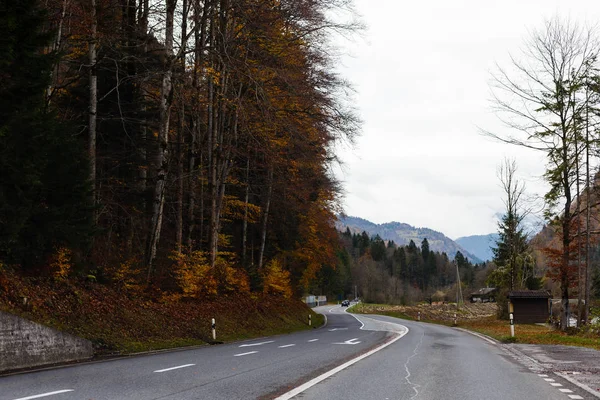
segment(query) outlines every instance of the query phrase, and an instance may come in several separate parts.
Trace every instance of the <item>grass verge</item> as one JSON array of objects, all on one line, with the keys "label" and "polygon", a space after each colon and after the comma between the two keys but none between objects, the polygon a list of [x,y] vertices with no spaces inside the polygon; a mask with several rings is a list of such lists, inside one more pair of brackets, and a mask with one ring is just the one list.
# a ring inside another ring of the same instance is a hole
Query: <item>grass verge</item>
[{"label": "grass verge", "polygon": [[[586,347],[600,350],[600,338],[597,333],[585,332],[568,333],[559,331],[546,324],[515,324],[515,337],[510,337],[510,326],[508,321],[498,319],[494,316],[486,316],[483,312],[479,314],[477,310],[478,306],[470,305],[457,313],[459,327],[487,335],[504,343],[518,343],[564,345]],[[385,315],[408,320],[417,320],[416,315],[421,312],[421,321],[449,326],[453,326],[454,320],[454,309],[421,304],[417,306],[398,306],[360,303],[351,307],[348,311],[356,313]]]}]

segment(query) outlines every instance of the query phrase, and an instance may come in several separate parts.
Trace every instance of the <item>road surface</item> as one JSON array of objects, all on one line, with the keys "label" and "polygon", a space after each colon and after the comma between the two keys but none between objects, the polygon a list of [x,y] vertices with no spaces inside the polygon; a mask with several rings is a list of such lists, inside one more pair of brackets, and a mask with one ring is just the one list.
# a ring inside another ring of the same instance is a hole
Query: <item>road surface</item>
[{"label": "road surface", "polygon": [[327,306],[318,309],[327,316],[328,323],[325,328],[243,342],[113,360],[0,377],[0,400],[16,400],[45,399],[51,400],[158,399],[186,400],[191,399],[373,399],[574,399],[588,398],[585,393],[556,376],[542,376],[519,362],[495,344],[457,329],[378,316],[355,316],[345,313],[345,308]]}]

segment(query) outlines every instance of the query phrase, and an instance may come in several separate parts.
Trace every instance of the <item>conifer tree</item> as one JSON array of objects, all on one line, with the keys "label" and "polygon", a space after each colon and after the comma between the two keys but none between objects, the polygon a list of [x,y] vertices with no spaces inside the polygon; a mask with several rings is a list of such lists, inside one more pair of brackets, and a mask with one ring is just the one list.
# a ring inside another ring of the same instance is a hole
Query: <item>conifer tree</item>
[{"label": "conifer tree", "polygon": [[52,39],[52,33],[44,31],[45,15],[36,0],[14,0],[0,4],[0,98],[0,258],[28,267],[42,265],[45,256],[59,246],[82,247],[91,234],[87,164],[69,126],[58,122],[45,103],[45,91],[49,84],[54,61],[54,54],[45,51]]}]

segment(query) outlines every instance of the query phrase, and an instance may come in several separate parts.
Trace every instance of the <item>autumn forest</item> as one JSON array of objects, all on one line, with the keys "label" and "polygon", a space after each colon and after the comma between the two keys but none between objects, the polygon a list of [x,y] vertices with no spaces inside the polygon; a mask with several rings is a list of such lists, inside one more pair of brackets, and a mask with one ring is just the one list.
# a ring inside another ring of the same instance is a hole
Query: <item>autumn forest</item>
[{"label": "autumn forest", "polygon": [[0,12],[0,92],[0,222],[0,261],[29,273],[61,278],[76,277],[131,287],[151,287],[189,297],[235,291],[259,291],[298,295],[310,289],[322,265],[335,265],[339,237],[332,223],[340,209],[340,185],[331,174],[335,147],[353,141],[360,124],[349,103],[350,88],[332,67],[336,60],[331,34],[350,34],[361,27],[351,19],[339,22],[330,17],[352,11],[347,0],[260,0],[21,0],[3,3]]}]

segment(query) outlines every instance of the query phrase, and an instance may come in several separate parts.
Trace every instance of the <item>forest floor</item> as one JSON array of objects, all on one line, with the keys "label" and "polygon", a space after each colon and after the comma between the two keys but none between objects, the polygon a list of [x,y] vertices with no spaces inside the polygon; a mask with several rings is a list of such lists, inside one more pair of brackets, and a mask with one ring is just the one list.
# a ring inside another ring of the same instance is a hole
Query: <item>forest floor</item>
[{"label": "forest floor", "polygon": [[[497,314],[498,307],[496,303],[468,303],[460,306],[458,312],[455,303],[443,304],[431,304],[424,303],[411,306],[372,304],[359,303],[351,308],[351,312],[366,314],[381,314],[409,320],[418,320],[419,316],[421,321],[459,327],[484,334],[502,342],[506,342],[534,344],[556,344],[586,347],[600,350],[600,335],[597,329],[590,327],[580,330],[573,329],[568,332],[562,332],[555,329],[549,324],[515,324],[515,337],[511,337],[509,321],[498,319]],[[455,313],[457,318],[455,323]]]},{"label": "forest floor", "polygon": [[202,299],[178,299],[174,296],[157,293],[148,293],[142,290],[119,290],[104,284],[81,281],[55,281],[49,278],[22,277],[0,269],[0,310],[91,340],[97,355],[116,355],[194,345],[212,344],[211,319],[216,318],[217,341],[226,342],[311,329],[308,323],[308,315],[312,315],[312,328],[323,325],[324,317],[315,313],[301,301],[277,296],[249,293],[207,297]]}]

